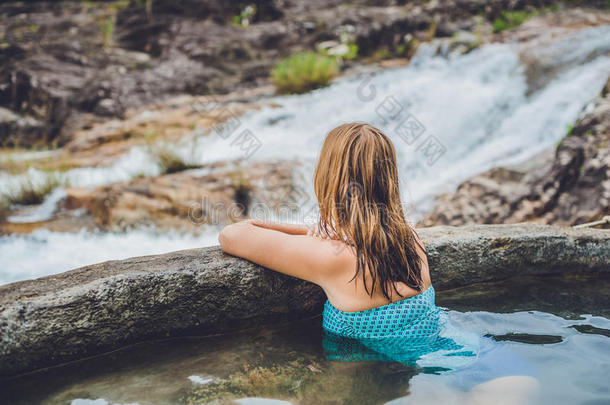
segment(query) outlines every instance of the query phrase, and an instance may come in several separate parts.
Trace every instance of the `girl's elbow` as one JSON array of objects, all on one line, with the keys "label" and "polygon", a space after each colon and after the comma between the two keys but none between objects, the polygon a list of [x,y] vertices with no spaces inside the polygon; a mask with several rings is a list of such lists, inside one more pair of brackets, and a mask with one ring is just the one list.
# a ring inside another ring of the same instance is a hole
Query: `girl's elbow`
[{"label": "girl's elbow", "polygon": [[219,244],[223,250],[228,253],[234,253],[234,247],[239,237],[239,229],[236,229],[235,224],[231,224],[224,227],[221,231],[218,237]]},{"label": "girl's elbow", "polygon": [[222,249],[223,249],[226,253],[229,242],[229,231],[227,228],[231,225],[226,225],[221,231],[218,236],[218,241]]}]

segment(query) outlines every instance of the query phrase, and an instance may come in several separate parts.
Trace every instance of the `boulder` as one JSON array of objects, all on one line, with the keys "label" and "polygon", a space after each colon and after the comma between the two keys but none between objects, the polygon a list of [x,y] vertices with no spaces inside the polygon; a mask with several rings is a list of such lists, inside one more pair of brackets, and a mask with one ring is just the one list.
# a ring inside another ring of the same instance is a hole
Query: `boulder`
[{"label": "boulder", "polygon": [[450,193],[437,197],[434,210],[421,221],[422,226],[445,225],[459,225],[481,223],[514,223],[526,221],[534,221],[547,224],[572,225],[598,220],[610,212],[610,80],[587,114],[579,120],[554,151],[539,156],[517,167],[495,168],[480,174],[461,184],[454,193]]},{"label": "boulder", "polygon": [[131,228],[153,226],[158,230],[175,230],[197,232],[203,224],[214,225],[223,225],[243,218],[253,206],[266,208],[268,212],[257,213],[267,218],[283,209],[288,208],[292,194],[301,192],[293,184],[296,164],[290,162],[280,161],[279,162],[239,164],[217,164],[195,169],[181,171],[156,177],[138,177],[126,182],[114,183],[91,190],[84,188],[67,188],[67,197],[61,202],[61,207],[64,211],[83,210],[91,216],[97,227],[104,230],[121,231]]},{"label": "boulder", "polygon": [[21,116],[5,108],[0,107],[0,146],[17,147],[24,144],[29,145],[41,143],[40,134],[44,129],[44,124],[34,118]]}]

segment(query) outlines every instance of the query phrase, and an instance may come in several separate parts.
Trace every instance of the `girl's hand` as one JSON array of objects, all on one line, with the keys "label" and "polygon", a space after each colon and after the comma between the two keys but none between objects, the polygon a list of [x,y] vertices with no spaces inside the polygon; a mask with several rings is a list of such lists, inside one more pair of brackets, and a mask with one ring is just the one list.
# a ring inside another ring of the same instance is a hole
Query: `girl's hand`
[{"label": "girl's hand", "polygon": [[256,220],[257,222],[257,220],[253,218],[249,218],[247,219],[241,220],[235,223],[237,225],[246,225],[248,224],[257,225]]},{"label": "girl's hand", "polygon": [[319,237],[318,236],[316,232],[316,228],[315,226],[313,227],[308,227],[307,236],[315,237]]},{"label": "girl's hand", "polygon": [[323,239],[336,240],[340,240],[340,238],[334,233],[331,234],[327,236],[328,235],[322,235],[317,224],[308,229],[307,235]]}]

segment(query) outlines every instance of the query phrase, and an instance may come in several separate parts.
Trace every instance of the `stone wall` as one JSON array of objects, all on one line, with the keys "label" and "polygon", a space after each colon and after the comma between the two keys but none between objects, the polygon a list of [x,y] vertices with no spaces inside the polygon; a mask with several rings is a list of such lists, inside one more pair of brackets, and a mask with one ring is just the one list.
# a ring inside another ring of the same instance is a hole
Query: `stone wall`
[{"label": "stone wall", "polygon": [[[315,285],[264,269],[247,261],[226,255],[217,246],[96,264],[46,277],[0,286],[0,379],[115,349],[128,344],[149,339],[190,334],[209,335],[242,328],[263,322],[274,322],[319,314],[325,298],[323,292]],[[564,228],[532,224],[453,227],[446,226],[420,229],[419,233],[427,246],[433,281],[439,291],[482,281],[499,280],[521,275],[540,275],[573,272],[610,272],[610,231]]]}]

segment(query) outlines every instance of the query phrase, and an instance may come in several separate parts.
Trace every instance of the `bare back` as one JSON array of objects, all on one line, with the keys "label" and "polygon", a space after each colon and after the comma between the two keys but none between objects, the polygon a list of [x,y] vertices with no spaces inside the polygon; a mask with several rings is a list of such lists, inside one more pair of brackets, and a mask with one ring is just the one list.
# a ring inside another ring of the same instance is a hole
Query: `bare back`
[{"label": "bare back", "polygon": [[[390,303],[414,296],[421,292],[401,282],[394,283],[399,294],[393,289],[390,289],[391,295],[389,301],[378,288],[373,294],[372,298],[365,288],[363,278],[359,277],[354,278],[356,267],[356,257],[352,250],[346,247],[341,254],[350,255],[352,260],[347,260],[345,266],[336,272],[336,277],[330,277],[321,284],[329,300],[334,307],[345,312],[353,312],[365,310],[389,304]],[[427,259],[425,250],[418,246],[417,250],[422,261],[421,273],[425,290],[431,285],[431,281]],[[370,275],[367,279],[367,285],[369,292],[371,286]]]}]

